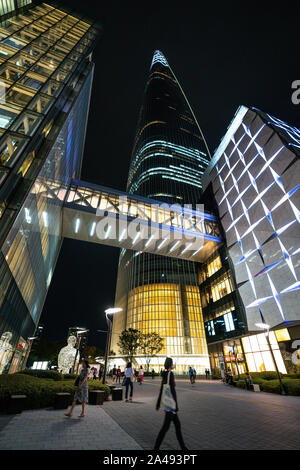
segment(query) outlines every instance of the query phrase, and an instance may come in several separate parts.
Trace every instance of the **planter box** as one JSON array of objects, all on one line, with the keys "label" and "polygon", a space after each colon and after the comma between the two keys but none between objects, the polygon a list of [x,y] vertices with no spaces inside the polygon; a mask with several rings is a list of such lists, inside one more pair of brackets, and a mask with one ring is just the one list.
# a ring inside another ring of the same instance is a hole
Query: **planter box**
[{"label": "planter box", "polygon": [[9,400],[7,409],[7,413],[11,414],[15,414],[20,413],[25,409],[26,402],[27,400],[27,396],[25,395],[11,395]]},{"label": "planter box", "polygon": [[54,409],[66,409],[69,405],[71,401],[71,394],[69,393],[65,393],[61,392],[55,394],[54,407]]},{"label": "planter box", "polygon": [[104,400],[105,396],[105,392],[101,390],[93,390],[89,391],[89,405],[103,405]]},{"label": "planter box", "polygon": [[123,399],[123,389],[121,388],[114,388],[112,391],[112,400],[115,401],[119,401]]}]

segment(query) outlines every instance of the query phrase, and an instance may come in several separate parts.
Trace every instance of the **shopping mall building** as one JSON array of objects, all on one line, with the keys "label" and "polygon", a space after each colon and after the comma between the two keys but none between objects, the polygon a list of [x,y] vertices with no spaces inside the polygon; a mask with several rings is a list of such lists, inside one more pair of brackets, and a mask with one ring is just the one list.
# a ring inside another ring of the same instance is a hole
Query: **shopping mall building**
[{"label": "shopping mall building", "polygon": [[[39,320],[64,237],[118,247],[120,251],[115,304],[123,310],[114,316],[111,346],[114,361],[121,365],[126,361],[118,347],[119,334],[126,328],[158,333],[165,339],[162,351],[152,359],[151,368],[160,369],[167,354],[174,358],[177,373],[184,373],[191,364],[201,375],[207,367],[217,372],[229,367],[235,372],[275,370],[273,356],[281,372],[296,370],[300,333],[299,295],[300,255],[299,169],[300,131],[254,108],[240,107],[215,153],[211,155],[191,107],[173,71],[161,51],[155,51],[147,79],[130,162],[126,192],[81,181],[80,177],[94,66],[92,52],[101,34],[101,24],[53,4],[13,0],[0,3],[0,215],[0,373],[13,372],[24,367]],[[136,363],[145,364],[145,357],[137,354]]]}]

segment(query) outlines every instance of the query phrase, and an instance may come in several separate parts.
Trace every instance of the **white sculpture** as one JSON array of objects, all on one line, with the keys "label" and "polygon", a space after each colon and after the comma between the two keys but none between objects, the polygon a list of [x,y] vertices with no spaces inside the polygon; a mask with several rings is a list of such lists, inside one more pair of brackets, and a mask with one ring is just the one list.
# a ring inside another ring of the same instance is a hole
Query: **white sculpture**
[{"label": "white sculpture", "polygon": [[[70,372],[71,368],[73,372],[74,370],[74,363],[77,350],[75,347],[76,343],[77,342],[76,337],[71,335],[72,336],[69,336],[67,341],[68,345],[62,348],[59,353],[58,358],[58,371],[64,373],[62,374],[66,374]],[[75,370],[76,371],[78,363],[79,363],[79,357],[76,359]]]},{"label": "white sculpture", "polygon": [[10,342],[10,341],[12,337],[12,333],[8,331],[2,334],[0,340],[0,374],[2,374],[7,367],[8,367],[13,354],[13,347]]}]

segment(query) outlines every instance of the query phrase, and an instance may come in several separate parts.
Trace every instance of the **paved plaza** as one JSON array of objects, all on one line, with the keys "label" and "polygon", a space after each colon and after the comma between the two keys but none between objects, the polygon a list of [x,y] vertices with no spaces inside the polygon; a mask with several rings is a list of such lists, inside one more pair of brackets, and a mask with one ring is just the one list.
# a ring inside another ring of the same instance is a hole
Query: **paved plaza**
[{"label": "paved plaza", "polygon": [[[185,380],[177,380],[177,390],[179,409],[179,415],[186,444],[190,450],[219,449],[249,449],[253,450],[268,449],[300,450],[300,397],[282,396],[264,393],[253,393],[231,387],[215,381],[201,381],[192,386]],[[88,449],[125,450],[152,449],[158,432],[163,420],[163,412],[154,410],[161,380],[155,380],[147,379],[143,385],[134,384],[134,395],[132,403],[113,401],[105,402],[103,406],[86,406],[86,418],[78,418],[80,407],[76,408],[73,417],[69,419],[64,417],[64,410],[53,410],[49,409],[26,411],[19,415],[0,415],[0,449]],[[162,445],[161,450],[179,450],[173,426],[172,425]]]}]

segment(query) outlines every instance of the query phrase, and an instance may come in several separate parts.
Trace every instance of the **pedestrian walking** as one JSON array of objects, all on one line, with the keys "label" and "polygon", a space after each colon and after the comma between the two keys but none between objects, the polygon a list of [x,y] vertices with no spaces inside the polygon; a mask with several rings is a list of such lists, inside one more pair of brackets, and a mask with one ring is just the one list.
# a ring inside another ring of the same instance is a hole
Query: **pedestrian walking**
[{"label": "pedestrian walking", "polygon": [[132,401],[133,391],[133,384],[132,379],[134,375],[134,370],[132,367],[131,362],[128,362],[124,373],[125,379],[126,392],[125,393],[125,401],[128,402],[128,390],[130,386],[130,394],[129,401]]},{"label": "pedestrian walking", "polygon": [[117,382],[121,383],[120,382],[121,378],[121,371],[120,366],[118,366],[117,373]]},{"label": "pedestrian walking", "polygon": [[161,429],[158,435],[155,443],[154,450],[159,450],[161,444],[169,428],[172,420],[175,426],[176,436],[182,450],[187,450],[183,438],[181,431],[181,424],[178,417],[178,406],[176,393],[175,386],[175,379],[172,370],[174,367],[172,358],[166,358],[164,366],[165,370],[162,375],[162,381],[160,390],[156,406],[156,410],[159,410],[161,403],[164,407],[165,413],[165,418]]},{"label": "pedestrian walking", "polygon": [[193,384],[195,384],[196,376],[196,370],[197,369],[193,368]]},{"label": "pedestrian walking", "polygon": [[154,369],[153,368],[151,373],[152,377],[152,381],[154,379],[155,373]]},{"label": "pedestrian walking", "polygon": [[117,369],[115,364],[112,370],[112,381],[113,383],[116,382],[117,378]]},{"label": "pedestrian walking", "polygon": [[144,378],[144,370],[142,366],[140,366],[139,373],[139,384],[142,385]]},{"label": "pedestrian walking", "polygon": [[226,383],[231,384],[229,385],[233,385],[233,377],[231,369],[230,370],[229,366],[226,372],[225,379]]},{"label": "pedestrian walking", "polygon": [[97,378],[97,369],[95,366],[93,369],[93,380],[96,380]]},{"label": "pedestrian walking", "polygon": [[101,380],[103,375],[103,372],[104,370],[102,366],[100,366],[99,373],[99,380]]},{"label": "pedestrian walking", "polygon": [[253,388],[253,380],[250,374],[248,373],[250,372],[246,372],[246,386],[247,390],[252,390]]},{"label": "pedestrian walking", "polygon": [[87,360],[82,360],[82,366],[80,374],[75,381],[75,385],[78,387],[75,392],[73,401],[69,412],[64,415],[68,417],[71,417],[77,401],[81,403],[82,407],[82,411],[79,417],[85,417],[85,405],[88,401],[88,384],[87,380],[89,373],[89,369],[90,367]]},{"label": "pedestrian walking", "polygon": [[193,370],[191,366],[189,368],[189,373],[190,383],[193,384]]}]

